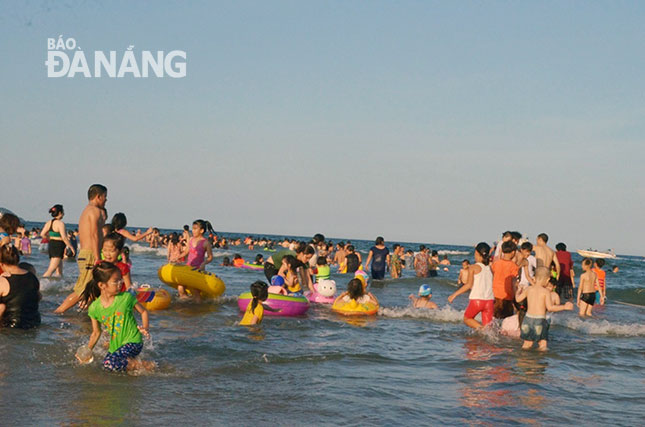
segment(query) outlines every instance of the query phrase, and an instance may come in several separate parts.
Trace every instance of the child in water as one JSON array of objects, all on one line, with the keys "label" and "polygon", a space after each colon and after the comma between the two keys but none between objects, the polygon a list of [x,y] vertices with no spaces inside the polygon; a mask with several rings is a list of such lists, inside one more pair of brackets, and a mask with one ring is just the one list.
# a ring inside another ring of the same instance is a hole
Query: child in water
[{"label": "child in water", "polygon": [[519,302],[526,298],[527,300],[527,311],[520,327],[521,332],[520,336],[524,341],[521,349],[530,349],[537,340],[540,351],[544,351],[548,350],[547,346],[549,327],[549,323],[546,318],[546,311],[555,312],[566,310],[572,310],[573,305],[570,301],[563,305],[555,305],[552,301],[552,292],[546,289],[550,276],[550,272],[548,268],[541,266],[535,270],[535,282],[528,287],[517,292],[515,300]]},{"label": "child in water", "polygon": [[282,264],[278,273],[284,280],[285,285],[287,289],[290,294],[298,294],[302,292],[302,287],[301,287],[297,272],[297,269],[300,263],[297,258],[291,255],[285,255],[282,260]]},{"label": "child in water", "polygon": [[[127,292],[120,292],[123,282],[119,268],[110,262],[102,261],[93,268],[93,279],[87,284],[86,293],[98,296],[89,307],[88,314],[92,322],[92,331],[88,345],[90,351],[94,348],[102,333],[102,325],[109,332],[110,338],[108,354],[104,357],[103,368],[112,372],[120,372],[141,369],[152,370],[155,363],[146,361],[139,361],[134,358],[140,354],[143,347],[142,335],[149,339],[148,324],[148,312],[139,304],[134,296]],[[138,326],[133,314],[135,310],[141,314],[142,326]],[[89,363],[92,359],[82,359],[78,356],[80,363]]]},{"label": "child in water", "polygon": [[[132,285],[130,273],[131,270],[128,264],[119,259],[122,255],[125,240],[123,236],[114,232],[105,236],[102,249],[102,259],[115,265],[120,270],[123,281],[123,287],[119,290],[122,292],[126,291],[131,288]],[[86,301],[86,303],[90,303],[92,301]]]},{"label": "child in water", "polygon": [[429,300],[432,298],[432,291],[430,286],[426,284],[422,284],[419,289],[418,293],[418,297],[413,296],[415,295],[410,295],[409,298],[412,302],[413,308],[423,308],[436,309],[438,306],[433,302]]},{"label": "child in water", "polygon": [[276,312],[281,311],[278,309],[274,309],[269,306],[262,303],[264,301],[268,298],[268,286],[265,282],[257,281],[250,285],[252,300],[248,305],[244,315],[239,324],[243,326],[248,326],[260,324],[262,321],[265,309],[269,311]]},{"label": "child in water", "polygon": [[598,278],[596,274],[592,269],[593,261],[589,258],[585,258],[582,262],[582,268],[584,272],[580,277],[577,299],[577,303],[579,308],[579,316],[583,317],[587,316],[591,317],[592,313],[592,309],[596,298],[596,288],[598,288]]},{"label": "child in water", "polygon": [[[213,231],[210,222],[199,219],[193,222],[192,227],[192,236],[188,241],[186,248],[180,257],[188,256],[186,264],[198,270],[204,271],[206,265],[213,260],[212,247],[209,241],[204,236],[205,231]],[[188,298],[184,286],[180,285],[177,287],[180,298]],[[196,301],[201,301],[201,296],[200,291],[196,289],[190,289]]]},{"label": "child in water", "polygon": [[374,296],[371,293],[367,292],[361,280],[356,277],[348,282],[347,291],[341,294],[339,297],[343,302],[348,303],[354,300],[360,304],[365,304],[369,302],[374,304],[378,304],[378,302]]},{"label": "child in water", "polygon": [[462,267],[459,273],[457,282],[457,286],[460,287],[466,284],[468,276],[468,269],[470,265],[470,264],[469,260],[465,259],[462,262]]},{"label": "child in water", "polygon": [[596,296],[595,303],[602,305],[604,305],[606,301],[606,272],[602,269],[605,264],[605,259],[595,259],[594,265],[593,272],[597,274],[598,280],[596,291]]}]

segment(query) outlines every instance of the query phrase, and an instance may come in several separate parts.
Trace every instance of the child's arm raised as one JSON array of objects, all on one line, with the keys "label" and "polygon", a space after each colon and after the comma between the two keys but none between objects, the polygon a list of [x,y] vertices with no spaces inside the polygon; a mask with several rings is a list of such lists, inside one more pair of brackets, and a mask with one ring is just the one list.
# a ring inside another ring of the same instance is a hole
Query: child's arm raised
[{"label": "child's arm raised", "polygon": [[137,235],[134,235],[129,231],[125,229],[118,230],[117,233],[121,234],[124,237],[134,242],[137,242],[145,238],[149,235],[152,234],[153,230],[151,226],[145,233]]}]

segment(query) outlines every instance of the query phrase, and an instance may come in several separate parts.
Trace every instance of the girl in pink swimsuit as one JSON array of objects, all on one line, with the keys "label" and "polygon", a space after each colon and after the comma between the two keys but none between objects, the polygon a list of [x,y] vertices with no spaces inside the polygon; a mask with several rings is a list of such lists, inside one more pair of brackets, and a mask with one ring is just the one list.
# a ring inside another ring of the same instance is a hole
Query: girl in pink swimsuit
[{"label": "girl in pink swimsuit", "polygon": [[[180,257],[188,256],[186,264],[198,270],[204,271],[206,264],[210,263],[213,259],[212,251],[212,247],[208,239],[204,237],[205,230],[213,231],[210,222],[199,219],[192,223],[192,238],[190,238],[184,251]],[[196,301],[200,301],[201,297],[199,290],[191,288],[191,293],[195,298]],[[184,286],[178,285],[178,290],[180,298],[187,297]]]}]

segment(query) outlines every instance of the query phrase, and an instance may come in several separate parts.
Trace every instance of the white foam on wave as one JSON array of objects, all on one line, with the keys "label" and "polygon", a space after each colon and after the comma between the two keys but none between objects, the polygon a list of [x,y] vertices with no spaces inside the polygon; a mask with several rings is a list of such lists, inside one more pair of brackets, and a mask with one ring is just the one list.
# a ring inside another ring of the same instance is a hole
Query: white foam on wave
[{"label": "white foam on wave", "polygon": [[472,253],[471,251],[448,250],[447,250],[439,250],[438,253],[440,255],[468,255]]},{"label": "white foam on wave", "polygon": [[136,243],[129,246],[132,253],[143,253],[156,255],[162,257],[167,257],[167,249],[162,247],[158,248],[153,248],[145,246]]},{"label": "white foam on wave", "polygon": [[645,336],[645,325],[637,323],[622,324],[610,322],[606,320],[602,320],[573,318],[561,319],[555,316],[554,316],[551,323],[563,325],[568,328],[586,333],[592,335],[636,336]]},{"label": "white foam on wave", "polygon": [[378,314],[380,316],[392,318],[414,318],[429,319],[443,322],[460,323],[463,319],[463,312],[455,309],[448,305],[435,309],[415,308],[411,306],[405,307],[380,307]]},{"label": "white foam on wave", "polygon": [[229,256],[229,257],[234,255],[234,253],[229,251],[216,249],[213,249],[213,257],[215,258]]}]

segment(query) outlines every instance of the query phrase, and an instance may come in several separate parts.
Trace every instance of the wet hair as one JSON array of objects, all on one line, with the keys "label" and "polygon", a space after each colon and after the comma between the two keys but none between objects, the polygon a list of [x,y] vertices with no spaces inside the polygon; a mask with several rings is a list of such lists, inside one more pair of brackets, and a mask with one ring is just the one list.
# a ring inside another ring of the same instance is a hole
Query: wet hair
[{"label": "wet hair", "polygon": [[10,213],[4,213],[0,218],[0,226],[6,233],[10,235],[15,233],[20,226],[20,222],[19,218],[15,215]]},{"label": "wet hair", "polygon": [[552,277],[549,280],[548,284],[553,286],[556,287],[558,286],[558,280],[556,278]]},{"label": "wet hair", "polygon": [[104,232],[106,235],[110,234],[114,232],[114,228],[112,224],[104,224],[102,228]]},{"label": "wet hair", "polygon": [[349,252],[354,252],[355,249],[353,245],[349,244],[348,244],[346,248]]},{"label": "wet hair", "polygon": [[210,222],[206,220],[200,219],[198,219],[193,222],[193,225],[199,225],[201,229],[205,232],[209,232],[215,234],[215,232]]},{"label": "wet hair", "polygon": [[483,259],[482,262],[484,265],[488,265],[490,261],[490,247],[487,243],[483,242],[479,242],[475,248],[475,251],[481,255]]},{"label": "wet hair", "polygon": [[283,259],[292,270],[295,271],[300,262],[297,259],[297,258],[292,255],[285,255]]},{"label": "wet hair", "polygon": [[317,262],[316,260],[317,265],[324,266],[322,265],[327,265],[327,262],[326,257],[321,257],[323,256],[319,257],[318,256]]},{"label": "wet hair", "polygon": [[120,272],[117,266],[110,262],[106,261],[102,261],[93,267],[92,272],[92,278],[86,286],[84,291],[81,296],[80,300],[86,304],[90,303],[100,296],[101,291],[100,290],[99,283],[107,283],[115,272]]},{"label": "wet hair", "polygon": [[318,233],[314,235],[312,240],[315,244],[326,241],[325,240],[325,238],[323,234]]},{"label": "wet hair", "polygon": [[520,247],[521,250],[525,250],[532,251],[533,247],[533,245],[529,242],[528,241],[523,243],[522,244]]},{"label": "wet hair", "polygon": [[179,236],[177,232],[172,232],[170,236],[170,242],[174,244],[178,244],[179,242]]},{"label": "wet hair", "polygon": [[189,231],[189,227],[188,225],[184,225],[183,228],[184,229],[182,230]]},{"label": "wet hair", "polygon": [[438,256],[438,251],[434,250],[433,250],[431,254],[433,257],[436,256]]},{"label": "wet hair", "polygon": [[123,250],[125,242],[125,240],[123,236],[115,232],[110,233],[104,237],[103,242],[111,241],[119,252]]},{"label": "wet hair", "polygon": [[602,268],[605,264],[605,260],[601,258],[600,259],[596,259],[595,262],[598,268]]},{"label": "wet hair", "polygon": [[255,262],[257,263],[261,261],[262,259],[263,261],[263,255],[261,254],[257,254],[255,258]]},{"label": "wet hair", "polygon": [[117,231],[125,228],[127,224],[127,219],[124,213],[119,212],[114,215],[112,219],[111,224],[113,227],[115,231]]},{"label": "wet hair", "polygon": [[20,262],[18,265],[18,267],[22,269],[32,273],[32,274],[37,275],[36,269],[35,268],[32,264],[25,262]]},{"label": "wet hair", "polygon": [[62,211],[63,213],[63,206],[60,204],[56,204],[50,208],[48,212],[51,214],[52,218],[54,218],[60,214]]},{"label": "wet hair", "polygon": [[516,231],[512,231],[514,232],[511,232],[511,238],[518,241],[522,238],[522,234]]},{"label": "wet hair", "polygon": [[424,245],[420,245],[419,247],[419,251],[424,251],[426,248],[426,246]]},{"label": "wet hair", "polygon": [[94,199],[99,196],[104,195],[107,193],[107,188],[104,186],[100,184],[94,184],[89,187],[88,192],[88,200],[90,201]]},{"label": "wet hair", "polygon": [[378,236],[375,240],[375,245],[383,245],[385,242],[384,238],[382,236]]},{"label": "wet hair", "polygon": [[462,265],[463,263],[470,264],[470,261],[468,259],[464,259],[463,261],[462,259]]},{"label": "wet hair", "polygon": [[233,260],[242,259],[241,255],[239,254],[234,254]]},{"label": "wet hair", "polygon": [[502,243],[502,252],[505,253],[512,253],[512,252],[517,250],[517,246],[514,242],[510,241],[509,241]]},{"label": "wet hair", "polygon": [[348,282],[347,289],[349,297],[356,300],[364,295],[364,291],[362,282],[359,279],[355,278]]},{"label": "wet hair", "polygon": [[225,266],[230,266],[230,261],[229,257],[225,256],[224,258],[223,256],[222,265]]},{"label": "wet hair", "polygon": [[590,258],[584,258],[582,262],[583,265],[592,265],[593,263],[592,259]]},{"label": "wet hair", "polygon": [[556,250],[561,251],[566,251],[567,249],[566,244],[565,244],[561,242],[555,245],[556,249]]},{"label": "wet hair", "polygon": [[250,285],[250,292],[253,298],[251,304],[252,304],[251,308],[253,312],[260,301],[265,301],[268,297],[268,284],[262,281],[256,281]]},{"label": "wet hair", "polygon": [[540,233],[537,237],[537,238],[543,240],[546,244],[548,241],[548,235],[545,233]]},{"label": "wet hair", "polygon": [[12,265],[17,266],[20,260],[20,254],[17,248],[12,244],[7,244],[0,247],[0,263],[8,265]]}]

